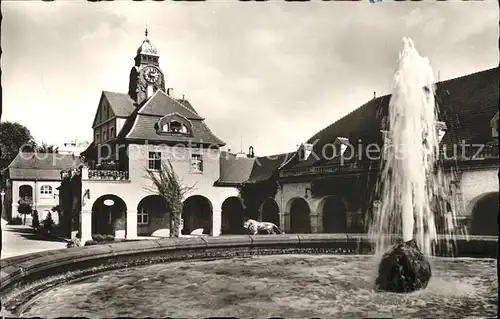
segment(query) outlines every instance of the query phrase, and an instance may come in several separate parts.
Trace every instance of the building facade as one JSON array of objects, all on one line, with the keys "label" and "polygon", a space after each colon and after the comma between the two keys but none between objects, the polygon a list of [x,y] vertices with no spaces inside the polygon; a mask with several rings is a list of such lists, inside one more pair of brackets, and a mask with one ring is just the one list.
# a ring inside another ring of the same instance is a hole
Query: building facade
[{"label": "building facade", "polygon": [[[3,203],[3,208],[6,213],[5,219],[10,220],[16,217],[24,217],[18,212],[19,202],[22,199],[26,199],[32,203],[32,209],[38,212],[40,221],[44,219],[49,211],[51,212],[53,220],[58,223],[58,214],[54,213],[53,209],[59,205],[59,195],[58,188],[61,182],[61,178],[60,171],[71,167],[80,165],[80,161],[79,156],[53,153],[24,153],[20,152],[10,164],[5,171],[6,187],[5,197]],[[31,220],[31,216],[27,216],[27,220]]]},{"label": "building facade", "polygon": [[[249,170],[244,169],[245,163],[232,158],[232,164],[241,168],[228,171],[216,184],[223,187],[238,185],[244,188],[252,199],[244,198],[244,201],[251,201],[255,216],[269,220],[279,214],[279,225],[286,233],[335,232],[363,232],[367,230],[368,218],[378,202],[376,187],[378,183],[380,161],[367,158],[367,145],[377,144],[380,148],[389,141],[385,138],[388,107],[390,94],[372,100],[316,134],[294,152],[267,157],[257,157]],[[455,212],[456,222],[461,230],[471,234],[498,235],[497,215],[498,211],[499,168],[498,145],[498,69],[494,68],[436,84],[436,96],[439,109],[439,134],[441,141],[441,163],[445,177],[450,185],[447,208]]]},{"label": "building facade", "polygon": [[147,37],[138,49],[130,75],[128,94],[104,91],[101,95],[93,124],[94,140],[82,154],[84,164],[81,179],[83,199],[80,225],[82,241],[89,240],[94,233],[111,233],[124,229],[127,238],[152,235],[157,231],[170,229],[169,212],[148,176],[149,172],[157,172],[169,161],[184,185],[191,189],[185,195],[183,206],[183,235],[195,232],[217,236],[221,229],[221,207],[226,198],[239,195],[235,188],[216,188],[213,183],[219,178],[221,158],[226,154],[220,150],[226,144],[216,136],[205,123],[203,118],[186,99],[175,99],[165,88],[164,73],[160,67],[158,52]]}]

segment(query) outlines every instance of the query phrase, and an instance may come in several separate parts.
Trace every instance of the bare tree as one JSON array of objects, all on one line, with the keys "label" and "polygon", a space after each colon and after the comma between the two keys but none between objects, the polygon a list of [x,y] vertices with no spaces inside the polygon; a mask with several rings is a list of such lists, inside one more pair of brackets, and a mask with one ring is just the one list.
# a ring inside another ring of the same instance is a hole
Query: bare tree
[{"label": "bare tree", "polygon": [[146,169],[147,176],[153,183],[152,187],[146,187],[147,190],[151,192],[159,195],[164,199],[166,212],[170,211],[170,237],[180,237],[180,225],[182,210],[182,205],[185,195],[195,188],[193,186],[185,186],[182,181],[176,173],[170,161],[168,159],[166,162],[162,162],[161,169],[157,171]]}]

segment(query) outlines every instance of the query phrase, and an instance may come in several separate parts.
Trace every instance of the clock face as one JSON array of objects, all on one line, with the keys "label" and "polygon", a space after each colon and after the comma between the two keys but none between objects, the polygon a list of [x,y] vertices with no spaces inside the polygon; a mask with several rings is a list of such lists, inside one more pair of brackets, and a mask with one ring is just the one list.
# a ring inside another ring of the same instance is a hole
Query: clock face
[{"label": "clock face", "polygon": [[160,72],[154,67],[146,67],[144,70],[144,77],[147,82],[153,84],[151,83],[155,83],[158,79],[160,75]]}]

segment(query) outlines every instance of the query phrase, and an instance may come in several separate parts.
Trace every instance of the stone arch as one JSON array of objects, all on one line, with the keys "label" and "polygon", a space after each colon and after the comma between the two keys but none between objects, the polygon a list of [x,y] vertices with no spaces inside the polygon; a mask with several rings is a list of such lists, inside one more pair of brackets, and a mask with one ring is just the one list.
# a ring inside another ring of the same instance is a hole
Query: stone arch
[{"label": "stone arch", "polygon": [[19,198],[27,197],[29,198],[33,198],[33,187],[30,185],[26,185],[25,183],[24,185],[20,185],[18,191],[19,189]]},{"label": "stone arch", "polygon": [[296,197],[291,199],[290,199],[287,205],[287,211],[290,215],[290,222],[289,233],[311,233],[310,210],[309,203],[304,199],[300,197]]},{"label": "stone arch", "polygon": [[473,199],[469,205],[472,220],[471,222],[470,235],[483,235],[498,236],[498,220],[499,198],[499,192],[490,192],[481,195]]},{"label": "stone arch", "polygon": [[274,198],[268,197],[262,204],[260,208],[260,212],[261,218],[262,221],[269,222],[273,223],[279,227],[280,227],[280,220],[279,211],[280,213],[279,207],[277,203]]},{"label": "stone arch", "polygon": [[322,216],[322,228],[324,233],[344,233],[348,232],[347,215],[347,203],[341,198],[337,196],[331,195],[323,198],[320,203],[318,207],[318,211]]},{"label": "stone arch", "polygon": [[[118,196],[113,194],[105,194],[96,199],[92,207],[92,234],[109,234],[114,235],[114,231],[125,228],[125,222],[126,218],[127,206],[124,200]],[[122,226],[118,224],[122,222]]]},{"label": "stone arch", "polygon": [[170,212],[165,200],[162,196],[158,195],[148,195],[142,199],[138,204],[137,209],[137,231],[138,235],[150,235],[155,231],[159,229],[170,229]]},{"label": "stone arch", "polygon": [[209,199],[204,196],[200,195],[194,195],[189,197],[185,200],[183,204],[182,215],[184,225],[182,230],[182,234],[191,234],[194,230],[199,229],[203,229],[203,234],[212,234],[213,220],[213,208],[212,204]]},{"label": "stone arch", "polygon": [[225,199],[221,206],[221,217],[222,221],[221,230],[221,234],[243,234],[244,212],[244,207],[242,199],[236,196],[232,196]]}]

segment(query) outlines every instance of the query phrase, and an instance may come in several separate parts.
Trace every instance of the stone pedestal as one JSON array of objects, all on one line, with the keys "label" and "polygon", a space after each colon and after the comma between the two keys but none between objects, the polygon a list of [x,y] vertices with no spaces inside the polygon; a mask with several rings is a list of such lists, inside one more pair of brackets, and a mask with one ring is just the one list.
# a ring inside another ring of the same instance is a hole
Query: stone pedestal
[{"label": "stone pedestal", "polygon": [[126,236],[125,234],[126,239],[135,239],[138,237],[137,234],[137,211],[135,210],[130,210],[132,211],[127,211],[126,216]]},{"label": "stone pedestal", "polygon": [[115,233],[115,239],[124,239],[126,238],[125,234],[126,236],[126,231],[124,230],[116,230]]},{"label": "stone pedestal", "polygon": [[80,240],[82,244],[83,245],[84,245],[86,241],[92,240],[92,212],[90,211],[82,211],[80,215]]}]

